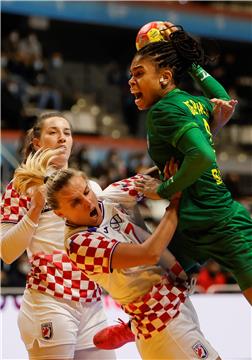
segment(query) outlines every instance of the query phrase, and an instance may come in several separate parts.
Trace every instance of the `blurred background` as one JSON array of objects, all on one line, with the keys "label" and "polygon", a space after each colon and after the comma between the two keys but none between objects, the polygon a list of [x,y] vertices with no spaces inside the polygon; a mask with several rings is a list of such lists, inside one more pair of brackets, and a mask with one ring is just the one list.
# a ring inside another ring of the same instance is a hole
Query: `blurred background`
[{"label": "blurred background", "polygon": [[[1,114],[2,136],[1,152],[2,192],[13,175],[13,171],[20,162],[24,134],[32,125],[37,115],[44,111],[61,110],[71,122],[74,130],[74,147],[70,165],[82,169],[92,178],[96,179],[103,188],[113,181],[129,176],[152,165],[146,151],[145,130],[145,112],[139,112],[129,91],[128,83],[130,62],[135,52],[135,39],[138,29],[147,22],[155,20],[169,20],[176,24],[182,24],[185,30],[198,39],[215,57],[206,69],[225,86],[231,97],[239,101],[234,117],[218,136],[216,142],[218,161],[225,181],[235,199],[241,202],[252,212],[252,37],[252,3],[244,1],[191,1],[119,2],[101,1],[82,2],[68,1],[2,1],[1,84],[2,108]],[[217,264],[210,261],[199,271],[197,292],[239,291],[234,279]],[[6,294],[11,293],[11,287],[23,287],[29,267],[25,254],[12,265],[1,264],[1,282]],[[155,227],[162,213],[162,208],[148,201],[142,204],[143,215],[150,227]],[[195,94],[201,94],[189,77],[183,80],[180,87]]]}]

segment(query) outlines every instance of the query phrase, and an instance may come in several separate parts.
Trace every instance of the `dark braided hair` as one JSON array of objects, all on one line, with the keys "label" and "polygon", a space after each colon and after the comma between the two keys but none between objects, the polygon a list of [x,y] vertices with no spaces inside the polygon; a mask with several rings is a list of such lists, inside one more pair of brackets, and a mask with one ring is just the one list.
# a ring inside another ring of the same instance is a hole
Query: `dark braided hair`
[{"label": "dark braided hair", "polygon": [[179,30],[174,32],[170,34],[170,40],[161,41],[155,42],[150,43],[139,50],[136,55],[143,57],[151,57],[159,68],[163,68],[170,67],[173,73],[173,76],[175,83],[178,83],[183,75],[187,72],[189,68],[192,64],[201,65],[205,64],[206,57],[203,49],[197,41],[190,36],[183,30]]}]

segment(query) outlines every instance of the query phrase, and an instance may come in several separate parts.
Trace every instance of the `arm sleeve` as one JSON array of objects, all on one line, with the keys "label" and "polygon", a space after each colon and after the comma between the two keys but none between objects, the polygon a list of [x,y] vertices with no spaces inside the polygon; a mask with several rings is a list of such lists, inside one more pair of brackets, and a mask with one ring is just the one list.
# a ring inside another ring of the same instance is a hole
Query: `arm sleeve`
[{"label": "arm sleeve", "polygon": [[209,98],[218,98],[223,100],[227,100],[227,101],[231,99],[230,97],[222,85],[214,78],[201,67],[198,65],[193,64],[189,72],[190,75],[199,86],[202,90],[205,96]]},{"label": "arm sleeve", "polygon": [[114,201],[118,203],[120,203],[127,207],[132,208],[143,198],[143,194],[138,193],[135,189],[135,181],[144,177],[140,174],[136,174],[136,175],[113,183],[107,187],[99,197],[99,198]]},{"label": "arm sleeve", "polygon": [[111,258],[115,247],[119,243],[114,239],[110,239],[105,237],[98,233],[92,233],[79,231],[81,232],[77,233],[69,238],[67,238],[65,242],[67,253],[71,261],[81,270],[85,272],[87,276],[100,274],[105,273],[110,273],[111,269],[110,265],[111,263]]},{"label": "arm sleeve", "polygon": [[169,199],[173,194],[179,191],[182,191],[186,188],[191,185],[202,175],[204,171],[208,169],[215,160],[215,154],[212,148],[208,143],[200,129],[196,128],[192,128],[185,132],[178,142],[177,147],[184,155],[184,159],[181,166],[179,170],[175,175],[164,182],[159,186],[157,191],[160,197]]},{"label": "arm sleeve", "polygon": [[25,250],[29,245],[33,235],[38,225],[34,223],[26,214],[17,224],[5,223],[1,223],[1,257],[5,263],[9,264],[16,260]]}]

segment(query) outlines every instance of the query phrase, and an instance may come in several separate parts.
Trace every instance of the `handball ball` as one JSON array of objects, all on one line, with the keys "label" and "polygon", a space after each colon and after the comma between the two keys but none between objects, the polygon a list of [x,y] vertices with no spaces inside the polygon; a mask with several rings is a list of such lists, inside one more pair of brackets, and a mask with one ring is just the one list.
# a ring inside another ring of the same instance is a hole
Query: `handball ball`
[{"label": "handball ball", "polygon": [[161,21],[154,21],[146,24],[142,27],[140,29],[136,37],[136,46],[137,50],[141,49],[149,43],[152,42],[162,41],[165,40],[160,30],[165,30],[166,28],[165,24]]}]

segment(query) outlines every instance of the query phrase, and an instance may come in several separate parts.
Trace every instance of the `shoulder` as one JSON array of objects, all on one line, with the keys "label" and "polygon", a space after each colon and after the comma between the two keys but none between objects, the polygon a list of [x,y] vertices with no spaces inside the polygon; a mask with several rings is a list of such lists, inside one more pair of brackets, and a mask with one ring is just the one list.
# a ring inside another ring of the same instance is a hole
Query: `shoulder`
[{"label": "shoulder", "polygon": [[165,114],[166,118],[172,118],[176,116],[186,115],[187,111],[186,106],[185,108],[184,101],[185,101],[190,98],[190,95],[187,93],[178,89],[174,89],[173,91],[167,94],[155,104],[153,105],[149,111],[149,116],[152,116],[154,119]]},{"label": "shoulder", "polygon": [[102,194],[102,189],[99,184],[95,181],[93,180],[89,180],[89,184],[93,192],[98,196],[101,194]]},{"label": "shoulder", "polygon": [[30,198],[26,196],[22,195],[19,194],[15,189],[13,185],[13,180],[11,180],[6,187],[2,197],[3,199],[10,198],[14,198],[25,199],[29,201],[30,201]]},{"label": "shoulder", "polygon": [[133,176],[132,177],[123,179],[119,181],[113,183],[106,188],[103,192],[101,196],[99,196],[100,199],[109,200],[114,202],[117,203],[119,202],[123,204],[127,203],[127,204],[131,203],[134,204],[142,199],[143,195],[139,193],[135,190],[135,184],[136,180],[142,179],[144,175],[138,174],[137,174]]},{"label": "shoulder", "polygon": [[90,263],[91,259],[100,259],[99,262],[94,263],[101,266],[100,261],[101,260],[103,264],[103,259],[109,259],[114,248],[119,242],[115,239],[111,239],[107,237],[103,234],[99,232],[94,230],[90,231],[87,230],[83,231],[80,230],[66,239],[65,244],[70,259],[76,263],[79,263],[86,268]]},{"label": "shoulder", "polygon": [[2,222],[11,222],[15,223],[22,219],[22,217],[26,214],[30,207],[30,203],[31,199],[29,197],[21,195],[15,190],[13,186],[13,182],[11,181],[7,186],[4,193],[3,194],[1,204],[1,212]]},{"label": "shoulder", "polygon": [[86,230],[76,228],[73,234],[68,234],[66,242],[67,242],[66,246],[70,248],[71,252],[78,252],[79,247],[87,247],[85,248],[91,247],[96,248],[100,247],[104,247],[104,243],[112,241],[110,239],[100,232],[96,228],[84,229]]}]

